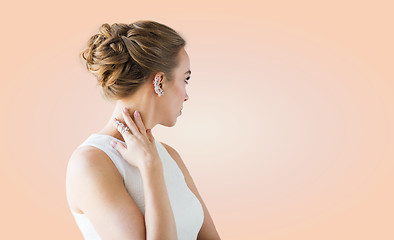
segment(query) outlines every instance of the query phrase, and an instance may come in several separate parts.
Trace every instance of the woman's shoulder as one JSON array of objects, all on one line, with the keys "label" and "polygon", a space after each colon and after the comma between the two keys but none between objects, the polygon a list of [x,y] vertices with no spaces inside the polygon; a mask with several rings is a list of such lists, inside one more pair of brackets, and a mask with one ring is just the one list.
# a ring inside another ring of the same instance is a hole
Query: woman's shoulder
[{"label": "woman's shoulder", "polygon": [[73,151],[69,160],[69,164],[76,165],[91,164],[95,162],[99,164],[101,163],[99,162],[105,162],[105,159],[107,155],[101,150],[93,146],[89,145],[84,145],[86,146],[81,146],[76,149]]},{"label": "woman's shoulder", "polygon": [[107,154],[95,147],[89,145],[85,146],[82,146],[74,150],[68,162],[66,174],[66,187],[67,199],[70,207],[73,211],[81,213],[82,212],[80,207],[81,203],[85,202],[94,201],[93,198],[89,200],[89,196],[88,192],[94,189],[94,191],[101,191],[123,185],[123,178]]},{"label": "woman's shoulder", "polygon": [[81,182],[88,181],[92,182],[101,181],[101,179],[112,179],[115,181],[122,182],[123,178],[114,164],[108,155],[101,150],[92,146],[83,146],[76,149],[72,154],[69,160],[67,165],[66,178],[67,183],[69,183],[71,188],[77,188]]},{"label": "woman's shoulder", "polygon": [[103,181],[104,178],[106,182],[109,182],[123,184],[123,179],[116,167],[108,156],[108,155],[99,149],[92,146],[83,146],[74,150],[67,164],[66,177],[66,186],[67,196],[70,206],[74,211],[78,211],[78,203],[84,190],[95,186]]},{"label": "woman's shoulder", "polygon": [[102,150],[93,146],[87,145],[85,146],[81,146],[74,150],[69,160],[68,165],[68,170],[81,171],[96,171],[104,169],[112,170],[116,170],[116,168],[109,156]]}]

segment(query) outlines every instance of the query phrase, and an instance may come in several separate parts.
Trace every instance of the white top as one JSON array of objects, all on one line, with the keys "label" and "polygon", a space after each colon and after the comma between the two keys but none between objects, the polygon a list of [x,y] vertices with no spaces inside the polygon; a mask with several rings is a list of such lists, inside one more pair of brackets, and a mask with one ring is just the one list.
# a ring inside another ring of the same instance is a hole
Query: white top
[{"label": "white top", "polygon": [[[155,139],[157,151],[162,162],[165,182],[169,196],[169,198],[175,219],[178,238],[180,240],[196,240],[204,219],[204,214],[202,206],[199,200],[188,187],[182,172],[171,156],[160,142]],[[145,206],[143,184],[139,169],[126,162],[122,157],[109,143],[113,140],[124,143],[118,139],[108,135],[98,134],[91,134],[78,148],[85,145],[90,145],[100,149],[106,153],[111,159],[123,178],[127,190],[144,216],[145,214]],[[77,224],[85,240],[102,240],[87,217],[83,214],[75,212],[70,208]]]}]

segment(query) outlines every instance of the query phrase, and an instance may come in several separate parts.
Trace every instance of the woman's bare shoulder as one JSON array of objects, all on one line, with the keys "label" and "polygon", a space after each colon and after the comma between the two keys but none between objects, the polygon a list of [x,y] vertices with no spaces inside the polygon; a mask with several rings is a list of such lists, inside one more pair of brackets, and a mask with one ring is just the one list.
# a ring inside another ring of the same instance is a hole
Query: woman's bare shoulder
[{"label": "woman's bare shoulder", "polygon": [[82,178],[87,174],[109,174],[119,179],[123,179],[122,178],[119,172],[109,156],[102,150],[93,146],[88,145],[77,148],[72,154],[68,162],[67,169],[67,177]]},{"label": "woman's bare shoulder", "polygon": [[81,167],[85,165],[107,165],[112,162],[112,161],[106,153],[100,149],[93,146],[87,145],[79,147],[73,151],[69,160],[68,165]]},{"label": "woman's bare shoulder", "polygon": [[101,182],[104,178],[107,182],[112,181],[120,184],[124,183],[122,177],[114,164],[107,154],[98,148],[91,146],[82,146],[75,150],[72,154],[68,162],[66,174],[66,185],[67,197],[71,208],[75,211],[79,210],[78,204],[82,189],[84,188],[83,184],[97,182]]}]

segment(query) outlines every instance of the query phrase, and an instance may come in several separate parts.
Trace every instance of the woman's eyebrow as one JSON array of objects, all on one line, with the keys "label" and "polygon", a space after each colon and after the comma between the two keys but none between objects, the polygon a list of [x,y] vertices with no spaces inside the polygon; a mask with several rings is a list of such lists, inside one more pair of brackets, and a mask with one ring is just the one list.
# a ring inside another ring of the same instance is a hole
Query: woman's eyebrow
[{"label": "woman's eyebrow", "polygon": [[185,72],[185,74],[189,74],[187,73],[191,74],[191,70],[187,70],[189,71]]}]

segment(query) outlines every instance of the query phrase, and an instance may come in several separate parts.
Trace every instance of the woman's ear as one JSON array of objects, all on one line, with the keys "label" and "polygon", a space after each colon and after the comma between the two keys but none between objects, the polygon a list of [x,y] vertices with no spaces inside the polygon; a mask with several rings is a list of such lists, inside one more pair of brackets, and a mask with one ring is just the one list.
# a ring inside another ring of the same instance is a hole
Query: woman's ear
[{"label": "woman's ear", "polygon": [[160,96],[162,96],[164,93],[164,89],[163,91],[164,85],[164,75],[161,71],[160,73],[157,73],[154,77],[153,83],[155,92]]}]

